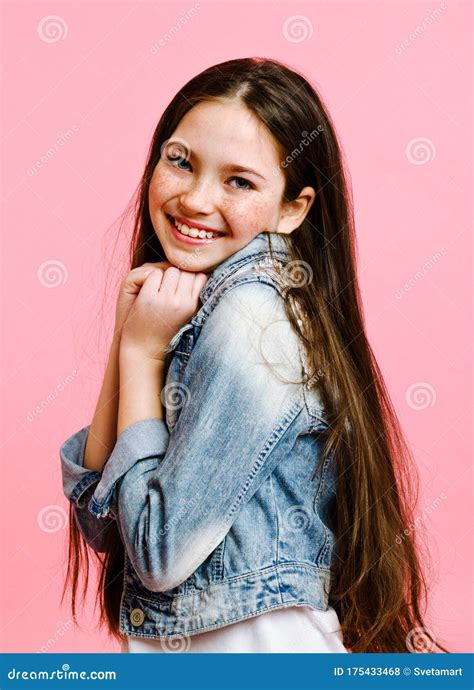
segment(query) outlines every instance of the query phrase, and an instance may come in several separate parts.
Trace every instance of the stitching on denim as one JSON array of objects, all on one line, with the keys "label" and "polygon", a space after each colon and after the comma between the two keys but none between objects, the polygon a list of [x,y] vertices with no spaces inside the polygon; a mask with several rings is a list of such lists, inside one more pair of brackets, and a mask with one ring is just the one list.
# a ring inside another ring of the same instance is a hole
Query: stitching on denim
[{"label": "stitching on denim", "polygon": [[302,409],[301,399],[301,395],[298,395],[287,413],[283,418],[281,422],[280,427],[275,429],[267,441],[263,448],[250,472],[243,488],[231,508],[229,513],[226,517],[226,521],[230,519],[239,506],[246,494],[251,483],[265,461],[275,447],[277,443],[282,437],[291,425],[294,420]]},{"label": "stitching on denim", "polygon": [[91,473],[84,476],[75,487],[71,494],[70,500],[81,508],[86,506],[82,505],[78,505],[78,501],[90,485],[99,481],[101,477],[101,472],[91,471]]},{"label": "stitching on denim", "polygon": [[[291,565],[291,575],[305,570],[309,571],[311,575],[323,574],[325,579],[329,579],[331,571],[327,568],[309,564],[301,561],[286,561],[275,566],[271,566],[254,571],[227,578],[218,582],[210,583],[204,590],[195,590],[188,593],[183,593],[174,595],[168,599],[170,606],[175,599],[187,597],[193,597],[213,588],[226,586],[230,583],[237,583],[241,580],[252,580],[261,579],[265,576],[270,576],[277,573],[275,571],[287,569]],[[145,601],[153,605],[161,605],[162,602],[130,587],[126,587],[126,594]],[[156,593],[161,595],[161,592]]]}]

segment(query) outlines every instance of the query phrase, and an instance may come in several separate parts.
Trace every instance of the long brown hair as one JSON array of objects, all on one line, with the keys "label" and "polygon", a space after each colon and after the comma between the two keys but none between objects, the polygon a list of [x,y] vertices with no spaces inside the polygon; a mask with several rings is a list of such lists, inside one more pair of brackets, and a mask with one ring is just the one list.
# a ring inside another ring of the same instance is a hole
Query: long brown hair
[{"label": "long brown hair", "polygon": [[[341,149],[331,118],[313,86],[301,75],[280,62],[271,59],[247,58],[231,60],[211,67],[194,77],[177,93],[161,117],[153,135],[144,173],[129,207],[134,215],[134,228],[130,251],[130,270],[138,265],[167,259],[149,216],[148,195],[149,183],[165,142],[170,138],[183,116],[196,104],[213,99],[239,98],[267,127],[283,152],[281,165],[285,178],[284,201],[293,200],[307,184],[314,188],[317,195],[302,225],[287,237],[293,266],[303,266],[314,279],[295,282],[284,305],[291,323],[304,342],[312,369],[321,373],[317,380],[329,423],[322,459],[333,453],[337,474],[337,497],[333,528],[336,536],[329,601],[336,610],[341,623],[345,646],[355,652],[413,652],[408,641],[417,635],[431,636],[423,621],[427,590],[412,529],[418,479],[412,456],[403,435],[380,370],[366,336],[363,313],[356,272],[356,247],[351,190]],[[98,590],[101,611],[100,620],[112,635],[121,638],[118,619],[123,576],[123,545],[114,521],[107,526],[108,544],[104,553],[96,554],[101,569]],[[88,575],[88,549],[78,529],[71,504],[68,570],[63,595],[71,580],[74,616],[79,573],[85,572],[84,594]],[[301,307],[304,319],[296,319],[294,303]],[[430,639],[430,645],[448,652],[440,643]]]}]

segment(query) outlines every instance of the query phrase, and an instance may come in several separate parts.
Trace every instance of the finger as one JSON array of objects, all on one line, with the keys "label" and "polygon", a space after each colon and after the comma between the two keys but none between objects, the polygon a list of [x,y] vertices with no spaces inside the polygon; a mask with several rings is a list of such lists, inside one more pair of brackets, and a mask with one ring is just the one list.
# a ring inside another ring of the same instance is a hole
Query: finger
[{"label": "finger", "polygon": [[180,276],[180,269],[173,266],[171,266],[164,271],[163,279],[160,288],[160,292],[165,292],[170,295],[176,293],[178,287]]},{"label": "finger", "polygon": [[133,294],[138,294],[148,276],[153,272],[160,269],[154,268],[156,267],[149,265],[151,266],[142,266],[132,270],[126,278],[124,282],[124,288],[126,292]]},{"label": "finger", "polygon": [[197,273],[193,273],[193,281],[190,287],[190,293],[192,301],[198,301],[202,290],[204,286],[207,281],[208,275]]},{"label": "finger", "polygon": [[180,270],[179,281],[177,288],[177,294],[181,295],[185,298],[189,298],[189,296],[193,294],[193,289],[195,277],[195,274],[192,272],[184,270]]},{"label": "finger", "polygon": [[161,286],[164,274],[163,269],[157,268],[153,268],[149,273],[144,281],[143,285],[140,292],[141,296],[142,292],[145,297],[150,295],[155,294],[159,291]]}]

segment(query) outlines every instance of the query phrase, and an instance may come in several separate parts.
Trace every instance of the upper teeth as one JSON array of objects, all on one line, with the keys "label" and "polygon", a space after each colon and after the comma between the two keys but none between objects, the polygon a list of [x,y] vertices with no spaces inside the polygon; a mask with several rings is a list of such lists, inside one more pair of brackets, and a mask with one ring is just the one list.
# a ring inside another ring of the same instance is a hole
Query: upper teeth
[{"label": "upper teeth", "polygon": [[174,219],[174,222],[179,231],[184,235],[196,238],[198,237],[202,239],[207,238],[212,238],[217,237],[220,235],[211,231],[199,230],[197,228],[189,227],[185,224],[183,224]]}]

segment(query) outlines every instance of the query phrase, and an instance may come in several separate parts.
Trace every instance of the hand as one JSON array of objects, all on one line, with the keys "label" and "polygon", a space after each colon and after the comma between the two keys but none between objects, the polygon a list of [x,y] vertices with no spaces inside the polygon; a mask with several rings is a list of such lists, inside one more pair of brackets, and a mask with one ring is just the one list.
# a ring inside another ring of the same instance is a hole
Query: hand
[{"label": "hand", "polygon": [[122,330],[121,352],[131,352],[150,359],[164,361],[165,357],[164,349],[178,331],[198,310],[200,306],[199,294],[208,280],[208,274],[189,272],[170,265],[167,269],[154,268],[145,278],[139,293],[130,309]]},{"label": "hand", "polygon": [[121,340],[123,326],[126,320],[131,308],[135,301],[146,278],[151,272],[157,268],[161,268],[165,269],[172,265],[168,261],[152,263],[148,261],[142,265],[131,270],[123,280],[120,286],[116,307],[114,333],[114,337],[117,341]]}]

